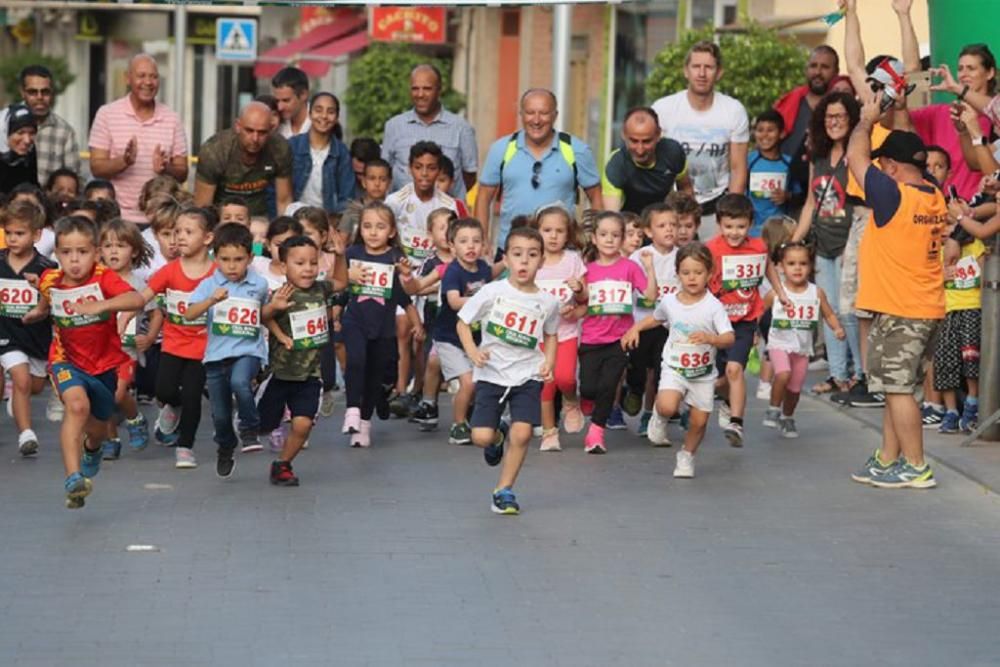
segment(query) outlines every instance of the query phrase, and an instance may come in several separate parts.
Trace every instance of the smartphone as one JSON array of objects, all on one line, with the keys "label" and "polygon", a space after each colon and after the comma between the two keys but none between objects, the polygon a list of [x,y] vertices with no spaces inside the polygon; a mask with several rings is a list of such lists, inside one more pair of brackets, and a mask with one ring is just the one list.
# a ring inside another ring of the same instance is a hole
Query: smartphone
[{"label": "smartphone", "polygon": [[957,200],[959,196],[958,195],[957,187],[953,184],[948,187],[949,200]]}]

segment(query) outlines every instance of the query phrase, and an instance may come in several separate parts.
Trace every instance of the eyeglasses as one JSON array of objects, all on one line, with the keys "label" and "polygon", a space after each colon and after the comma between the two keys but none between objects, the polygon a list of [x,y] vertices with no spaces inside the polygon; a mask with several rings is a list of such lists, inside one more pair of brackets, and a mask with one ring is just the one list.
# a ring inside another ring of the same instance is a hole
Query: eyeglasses
[{"label": "eyeglasses", "polygon": [[41,89],[33,88],[24,89],[25,96],[32,96],[30,97],[42,96],[46,97],[51,96],[53,92],[51,88],[45,88]]},{"label": "eyeglasses", "polygon": [[849,117],[847,113],[842,113],[838,114],[825,114],[825,120],[827,123],[834,122],[843,122],[847,121]]},{"label": "eyeglasses", "polygon": [[542,167],[542,161],[536,161],[533,166],[532,171],[533,175],[531,180],[531,184],[534,189],[538,189],[540,185],[540,174]]}]

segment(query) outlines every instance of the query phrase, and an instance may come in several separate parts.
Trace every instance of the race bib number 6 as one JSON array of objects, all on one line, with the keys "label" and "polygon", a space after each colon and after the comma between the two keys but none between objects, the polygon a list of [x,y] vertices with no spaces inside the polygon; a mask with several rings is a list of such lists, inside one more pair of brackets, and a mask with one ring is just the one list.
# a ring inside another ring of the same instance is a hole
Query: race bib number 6
[{"label": "race bib number 6", "polygon": [[351,260],[352,267],[359,266],[367,270],[367,279],[361,283],[351,283],[350,290],[353,295],[375,297],[387,299],[391,297],[393,287],[394,265],[356,260]]},{"label": "race bib number 6", "polygon": [[294,349],[312,349],[329,342],[329,337],[327,315],[325,307],[318,307],[311,309],[289,313],[289,318]]},{"label": "race bib number 6", "polygon": [[186,292],[177,290],[167,289],[165,294],[164,303],[166,310],[168,321],[175,325],[186,326],[205,326],[207,323],[207,313],[202,316],[191,321],[186,320],[184,316],[191,301],[192,292]]},{"label": "race bib number 6", "polygon": [[543,322],[542,313],[537,309],[527,308],[523,305],[499,297],[494,303],[486,322],[486,332],[496,338],[511,345],[531,349],[537,348],[542,330]]},{"label": "race bib number 6", "polygon": [[74,310],[74,305],[88,301],[96,302],[105,299],[99,284],[89,284],[71,289],[51,289],[49,293],[52,315],[57,326],[67,328],[83,326],[107,320],[109,316],[108,312],[100,315],[80,315]]},{"label": "race bib number 6", "polygon": [[38,292],[25,280],[0,279],[0,316],[16,318],[20,318],[38,304]]},{"label": "race bib number 6", "polygon": [[589,284],[588,315],[615,315],[632,313],[632,283],[625,281],[603,280]]},{"label": "race bib number 6", "polygon": [[260,330],[260,303],[254,300],[233,297],[218,303],[212,308],[212,321],[211,330],[213,334],[239,338],[257,338]]},{"label": "race bib number 6", "polygon": [[752,289],[758,287],[763,280],[766,267],[766,254],[758,255],[731,255],[722,257],[722,286],[724,290],[729,291],[740,289]]},{"label": "race bib number 6", "polygon": [[711,373],[714,367],[715,353],[715,348],[706,344],[687,344],[673,343],[668,346],[666,353],[667,366],[686,379],[695,379],[707,376]]}]

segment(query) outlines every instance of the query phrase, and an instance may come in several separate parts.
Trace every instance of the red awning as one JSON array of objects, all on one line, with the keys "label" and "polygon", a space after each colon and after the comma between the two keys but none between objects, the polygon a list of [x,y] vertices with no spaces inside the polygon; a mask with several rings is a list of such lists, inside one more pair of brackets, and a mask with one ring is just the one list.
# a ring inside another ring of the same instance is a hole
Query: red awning
[{"label": "red awning", "polygon": [[352,53],[366,47],[370,43],[366,29],[326,44],[304,56],[298,66],[310,77],[320,77],[326,74],[333,60],[340,56]]},{"label": "red awning", "polygon": [[351,35],[366,26],[367,21],[364,16],[354,16],[328,24],[320,26],[286,43],[274,47],[258,57],[254,70],[255,78],[270,78],[285,66],[298,62],[313,51],[347,35]]}]

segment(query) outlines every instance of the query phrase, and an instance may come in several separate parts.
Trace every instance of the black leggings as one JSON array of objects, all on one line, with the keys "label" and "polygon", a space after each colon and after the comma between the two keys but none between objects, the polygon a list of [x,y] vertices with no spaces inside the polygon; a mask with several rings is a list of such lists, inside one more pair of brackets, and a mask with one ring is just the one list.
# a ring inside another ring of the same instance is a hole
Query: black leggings
[{"label": "black leggings", "polygon": [[597,426],[604,427],[611,412],[616,395],[618,384],[627,365],[627,357],[619,342],[615,341],[611,343],[591,345],[582,343],[579,347],[579,389],[581,397],[595,402],[590,421]]},{"label": "black leggings", "polygon": [[162,351],[160,356],[156,387],[156,396],[159,401],[175,408],[179,406],[181,410],[177,447],[192,448],[200,421],[202,406],[202,396],[206,381],[205,371],[201,360],[183,358]]},{"label": "black leggings", "polygon": [[396,338],[367,339],[359,327],[348,327],[342,332],[347,354],[347,366],[345,373],[346,406],[360,408],[362,420],[370,420],[383,391],[382,381],[386,376],[388,366],[396,361]]},{"label": "black leggings", "polygon": [[627,384],[631,392],[644,395],[647,370],[652,369],[658,385],[660,374],[663,348],[668,336],[668,330],[661,326],[654,329],[641,332],[637,347],[628,354]]}]

